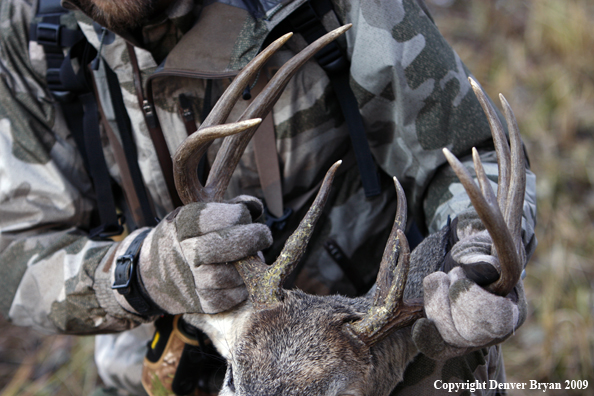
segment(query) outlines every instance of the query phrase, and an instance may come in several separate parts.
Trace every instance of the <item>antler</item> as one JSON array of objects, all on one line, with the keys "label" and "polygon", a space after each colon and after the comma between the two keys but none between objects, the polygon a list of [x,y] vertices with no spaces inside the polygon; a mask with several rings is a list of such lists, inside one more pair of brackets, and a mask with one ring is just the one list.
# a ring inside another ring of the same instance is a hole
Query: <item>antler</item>
[{"label": "antler", "polygon": [[[290,33],[279,38],[252,60],[238,75],[219,100],[199,130],[186,139],[178,149],[174,157],[174,172],[176,187],[184,204],[191,202],[221,201],[232,174],[246,146],[261,121],[271,109],[289,80],[300,67],[317,52],[352,26],[346,25],[325,35],[307,47],[280,68],[261,93],[250,105],[240,118],[241,122],[223,125],[243,89],[275,51],[279,49],[293,34]],[[308,212],[286,244],[274,265],[268,266],[255,255],[233,263],[244,280],[255,309],[263,309],[281,301],[284,293],[282,286],[285,279],[291,272],[303,254],[328,196],[334,175],[341,161],[337,161],[328,171],[316,198]],[[204,187],[199,181],[196,172],[197,163],[214,139],[227,136],[214,162],[208,179]]]},{"label": "antler", "polygon": [[497,198],[492,190],[481,163],[477,150],[473,147],[473,160],[480,188],[477,187],[469,173],[456,157],[447,149],[443,149],[444,154],[460,180],[468,194],[473,205],[492,238],[494,255],[498,257],[501,267],[501,274],[497,281],[486,287],[490,292],[505,297],[515,286],[519,280],[523,269],[524,256],[521,238],[521,222],[526,181],[524,155],[519,130],[514,114],[506,99],[500,93],[500,97],[509,131],[511,150],[511,156],[502,126],[492,105],[478,83],[473,79],[469,77],[469,81],[487,116],[491,129],[498,158],[499,180]]},{"label": "antler", "polygon": [[[410,250],[408,242],[403,230],[406,226],[407,208],[407,201],[402,187],[395,176],[394,181],[397,194],[397,209],[394,224],[380,264],[380,268],[377,278],[373,304],[365,316],[360,320],[351,324],[350,327],[354,334],[366,344],[370,346],[375,344],[391,332],[396,329],[412,325],[415,321],[423,316],[423,301],[404,301],[403,296],[409,270],[410,256]],[[398,262],[396,265],[396,257],[398,257]]]},{"label": "antler", "polygon": [[328,170],[321,187],[312,205],[302,220],[294,233],[290,236],[274,264],[268,266],[254,256],[235,264],[248,289],[251,301],[256,309],[264,309],[282,301],[285,292],[282,286],[286,278],[292,272],[304,253],[329,194],[332,182],[336,172],[342,161],[338,161]]},{"label": "antler", "polygon": [[[243,113],[239,120],[253,119],[252,123],[236,124],[232,127],[220,124],[224,123],[243,90],[266,62],[293,34],[289,33],[276,40],[250,62],[238,75],[217,102],[209,115],[194,134],[180,145],[174,156],[174,178],[177,190],[183,203],[221,201],[233,173],[245,148],[255,132],[260,121],[270,110],[295,72],[318,51],[353,26],[349,24],[333,30],[311,44],[281,67],[258,96]],[[195,171],[200,159],[215,138],[229,136],[224,141],[213,164],[206,183],[202,186]]]}]

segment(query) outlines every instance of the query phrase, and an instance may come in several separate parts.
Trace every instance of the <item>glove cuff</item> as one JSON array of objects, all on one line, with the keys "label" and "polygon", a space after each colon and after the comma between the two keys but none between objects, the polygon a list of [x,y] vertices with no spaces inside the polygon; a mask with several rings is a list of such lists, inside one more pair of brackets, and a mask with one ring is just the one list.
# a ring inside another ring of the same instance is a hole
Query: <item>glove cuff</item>
[{"label": "glove cuff", "polygon": [[117,250],[116,257],[113,264],[112,279],[112,288],[117,301],[124,309],[142,316],[147,317],[158,315],[165,313],[151,298],[145,288],[140,277],[138,261],[139,254],[144,240],[152,229],[146,228],[132,233]]},{"label": "glove cuff", "polygon": [[121,303],[116,297],[119,294],[112,289],[113,279],[112,275],[117,250],[120,244],[114,243],[114,245],[106,255],[104,259],[95,271],[93,288],[98,301],[101,307],[107,314],[105,317],[105,323],[101,323],[101,328],[107,328],[113,331],[122,331],[127,330],[154,319],[155,318],[146,318],[134,313],[129,309],[124,309]]}]

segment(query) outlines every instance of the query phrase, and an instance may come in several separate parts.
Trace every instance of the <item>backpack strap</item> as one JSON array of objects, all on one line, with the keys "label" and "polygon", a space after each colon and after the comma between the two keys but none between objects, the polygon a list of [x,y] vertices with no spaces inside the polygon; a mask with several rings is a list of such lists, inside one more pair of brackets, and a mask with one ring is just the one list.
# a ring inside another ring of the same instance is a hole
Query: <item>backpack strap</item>
[{"label": "backpack strap", "polygon": [[[123,230],[123,216],[118,215],[113,180],[110,175],[102,148],[99,124],[99,106],[88,67],[97,52],[88,42],[80,29],[70,29],[61,24],[62,17],[71,12],[61,7],[60,0],[39,0],[35,21],[30,27],[30,40],[38,43],[43,46],[47,62],[46,82],[50,91],[62,108],[69,129],[83,158],[84,163],[93,183],[99,218],[93,221],[89,237],[102,239],[121,234]],[[126,112],[122,117],[121,91],[118,103],[118,98],[113,88],[115,73],[108,71],[108,79],[110,83],[110,92],[123,146],[132,179],[132,183],[140,202],[144,225],[154,225],[155,221],[146,190],[138,167],[135,148],[132,138]],[[75,60],[81,66],[75,71],[73,64]],[[68,49],[66,57],[63,49]]]},{"label": "backpack strap", "polygon": [[83,33],[78,29],[73,30],[61,25],[61,16],[70,12],[60,6],[60,0],[39,0],[36,16],[42,22],[31,23],[30,27],[29,36],[30,41],[34,41],[43,46],[46,57],[47,66],[46,79],[48,86],[51,91],[67,91],[63,85],[60,76],[60,71],[65,58],[62,48],[70,48],[84,38]]},{"label": "backpack strap", "polygon": [[173,162],[161,127],[153,105],[146,98],[143,86],[142,78],[133,44],[127,43],[127,49],[133,69],[134,77],[134,85],[137,96],[139,106],[141,109],[153,143],[166,185],[168,191],[174,207],[175,208],[183,205],[175,187],[173,175]]},{"label": "backpack strap", "polygon": [[[141,213],[137,213],[136,222],[138,227],[148,226],[153,227],[157,225],[157,221],[151,204],[150,197],[147,192],[138,163],[138,157],[135,143],[133,138],[131,122],[126,109],[121,90],[119,81],[115,72],[114,73],[104,61],[103,64],[105,68],[109,92],[122,144],[121,150],[125,157],[132,184],[128,189],[124,186],[125,190],[130,190],[130,194],[136,197],[138,204],[137,209]],[[125,163],[121,168],[126,168]]]},{"label": "backpack strap", "polygon": [[[381,190],[378,171],[370,150],[358,104],[349,82],[349,62],[344,52],[336,42],[331,42],[314,56],[318,63],[328,75],[346,121],[366,196],[371,197],[379,195]],[[322,16],[333,9],[330,0],[318,0],[314,1],[308,0],[287,18],[293,30],[300,33],[309,45],[328,32],[322,24]]]}]

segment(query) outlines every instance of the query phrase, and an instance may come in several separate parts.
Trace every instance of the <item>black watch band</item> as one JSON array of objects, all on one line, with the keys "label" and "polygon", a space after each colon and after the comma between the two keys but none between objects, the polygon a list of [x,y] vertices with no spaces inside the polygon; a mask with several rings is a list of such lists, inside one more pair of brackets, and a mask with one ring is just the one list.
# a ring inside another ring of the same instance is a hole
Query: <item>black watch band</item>
[{"label": "black watch band", "polygon": [[145,289],[140,279],[137,268],[138,260],[138,256],[144,240],[150,231],[150,228],[137,235],[124,254],[116,258],[115,279],[111,289],[117,290],[119,294],[123,295],[132,308],[137,311],[140,315],[147,316],[159,315],[165,313],[151,299]]}]

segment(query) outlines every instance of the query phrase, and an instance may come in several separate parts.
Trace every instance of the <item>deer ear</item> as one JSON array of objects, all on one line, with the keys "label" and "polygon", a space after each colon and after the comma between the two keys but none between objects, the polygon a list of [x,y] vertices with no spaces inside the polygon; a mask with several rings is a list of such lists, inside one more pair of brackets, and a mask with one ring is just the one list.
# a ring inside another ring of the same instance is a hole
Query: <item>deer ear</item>
[{"label": "deer ear", "polygon": [[218,314],[186,314],[182,317],[186,322],[201,329],[212,341],[219,353],[229,361],[233,354],[237,340],[241,339],[242,333],[253,310],[251,303],[247,301],[232,309]]}]

